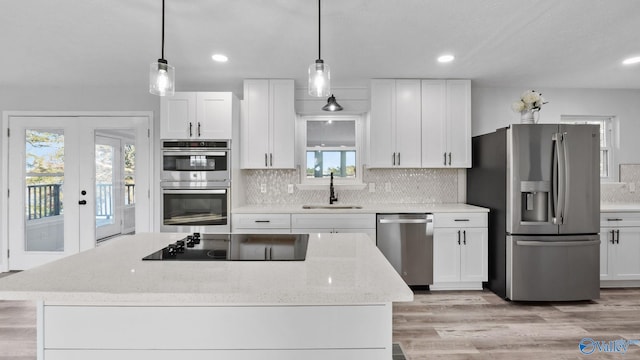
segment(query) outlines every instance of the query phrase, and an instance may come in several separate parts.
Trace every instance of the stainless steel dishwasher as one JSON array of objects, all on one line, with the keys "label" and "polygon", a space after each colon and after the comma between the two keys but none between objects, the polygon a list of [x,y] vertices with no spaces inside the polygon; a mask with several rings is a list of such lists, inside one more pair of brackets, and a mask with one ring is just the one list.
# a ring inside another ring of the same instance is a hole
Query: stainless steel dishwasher
[{"label": "stainless steel dishwasher", "polygon": [[377,214],[377,225],[376,232],[377,246],[408,285],[419,286],[433,284],[433,214]]}]

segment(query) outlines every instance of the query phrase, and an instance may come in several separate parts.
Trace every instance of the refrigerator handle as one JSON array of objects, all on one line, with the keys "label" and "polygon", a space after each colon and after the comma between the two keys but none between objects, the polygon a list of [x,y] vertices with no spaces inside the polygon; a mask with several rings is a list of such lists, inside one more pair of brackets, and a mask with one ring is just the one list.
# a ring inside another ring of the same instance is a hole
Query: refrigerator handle
[{"label": "refrigerator handle", "polygon": [[555,173],[553,184],[554,206],[553,223],[556,225],[562,225],[565,206],[566,180],[566,165],[563,138],[563,134],[559,133],[555,133],[552,139],[555,145],[554,148],[554,158],[553,160],[554,164],[553,169]]},{"label": "refrigerator handle", "polygon": [[558,194],[563,196],[563,205],[561,209],[560,215],[561,219],[561,224],[564,224],[564,216],[570,212],[568,210],[570,207],[569,199],[570,200],[569,192],[571,180],[570,176],[571,172],[570,168],[571,164],[569,157],[569,151],[567,151],[567,146],[569,139],[567,132],[564,132],[560,135],[562,136],[561,143],[563,159],[562,165],[562,169],[564,181],[562,189],[562,194]]},{"label": "refrigerator handle", "polygon": [[554,133],[552,137],[552,168],[551,170],[552,174],[551,195],[552,207],[551,205],[552,217],[552,222],[557,225],[558,203],[558,172],[559,144],[558,133]]}]

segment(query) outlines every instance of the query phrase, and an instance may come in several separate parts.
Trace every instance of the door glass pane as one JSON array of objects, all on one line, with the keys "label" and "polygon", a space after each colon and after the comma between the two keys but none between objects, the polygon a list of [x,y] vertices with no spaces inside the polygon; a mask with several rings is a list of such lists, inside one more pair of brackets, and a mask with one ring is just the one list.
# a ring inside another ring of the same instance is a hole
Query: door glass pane
[{"label": "door glass pane", "polygon": [[64,198],[63,194],[64,174],[64,130],[48,130],[27,129],[25,133],[26,153],[25,182],[26,186],[25,199],[25,251],[64,251]]},{"label": "door glass pane", "polygon": [[135,145],[131,144],[124,144],[124,173],[125,193],[125,197],[124,202],[125,206],[134,205],[135,203]]},{"label": "door glass pane", "polygon": [[114,147],[102,144],[95,144],[95,150],[96,182],[96,227],[114,224],[113,208],[114,204]]}]

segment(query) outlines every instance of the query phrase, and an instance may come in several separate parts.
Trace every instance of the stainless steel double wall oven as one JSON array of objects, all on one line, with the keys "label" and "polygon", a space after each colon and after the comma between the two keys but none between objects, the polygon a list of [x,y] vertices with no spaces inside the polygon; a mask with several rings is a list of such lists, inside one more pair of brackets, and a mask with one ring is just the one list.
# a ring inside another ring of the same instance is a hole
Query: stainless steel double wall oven
[{"label": "stainless steel double wall oven", "polygon": [[162,145],[161,204],[162,222],[160,231],[173,232],[230,233],[230,188],[231,184],[230,173],[231,162],[230,155],[230,140],[193,141],[187,140],[163,140]]}]

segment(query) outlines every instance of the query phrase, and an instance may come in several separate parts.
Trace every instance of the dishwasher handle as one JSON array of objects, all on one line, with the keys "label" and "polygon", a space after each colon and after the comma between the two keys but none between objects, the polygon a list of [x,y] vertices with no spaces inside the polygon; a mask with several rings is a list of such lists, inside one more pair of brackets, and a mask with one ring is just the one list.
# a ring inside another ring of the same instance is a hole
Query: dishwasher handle
[{"label": "dishwasher handle", "polygon": [[430,223],[433,221],[430,219],[386,219],[382,218],[384,219],[379,219],[379,223],[384,224],[423,224]]},{"label": "dishwasher handle", "polygon": [[401,218],[395,217],[391,218],[379,217],[377,222],[380,224],[425,224],[425,235],[429,237],[433,235],[433,214],[428,214],[423,217],[417,218]]}]

